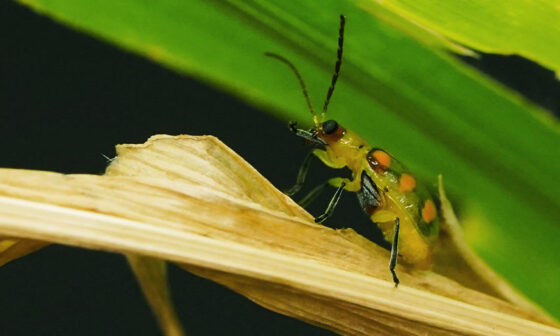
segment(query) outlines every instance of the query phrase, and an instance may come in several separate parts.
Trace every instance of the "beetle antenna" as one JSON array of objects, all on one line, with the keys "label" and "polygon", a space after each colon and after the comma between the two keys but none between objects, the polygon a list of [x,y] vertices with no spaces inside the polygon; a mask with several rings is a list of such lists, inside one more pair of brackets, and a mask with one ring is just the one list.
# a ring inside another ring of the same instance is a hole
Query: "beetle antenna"
[{"label": "beetle antenna", "polygon": [[338,43],[337,57],[337,61],[335,65],[335,70],[332,78],[331,85],[328,90],[326,99],[324,103],[323,109],[321,115],[321,122],[324,121],[330,99],[334,91],[335,85],[337,81],[341,67],[343,50],[344,33],[345,21],[345,16],[340,14],[340,23]]},{"label": "beetle antenna", "polygon": [[289,66],[294,73],[298,80],[309,109],[313,117],[313,119],[316,125],[318,124],[317,116],[311,102],[307,89],[302,77],[297,69],[294,64],[282,56],[270,52],[266,52],[265,55],[276,59],[284,63]]}]

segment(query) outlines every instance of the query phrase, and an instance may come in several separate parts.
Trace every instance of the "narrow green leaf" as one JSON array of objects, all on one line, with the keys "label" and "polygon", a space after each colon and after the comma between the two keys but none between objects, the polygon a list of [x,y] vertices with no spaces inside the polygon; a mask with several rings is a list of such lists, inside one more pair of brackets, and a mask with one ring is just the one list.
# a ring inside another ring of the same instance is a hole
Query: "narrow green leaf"
[{"label": "narrow green leaf", "polygon": [[[475,218],[467,229],[474,247],[495,269],[548,310],[560,318],[559,259],[555,257],[560,229],[557,221],[560,216],[560,137],[556,123],[539,110],[451,58],[396,29],[387,9],[359,1],[193,1],[171,0],[149,1],[123,0],[24,0],[32,8],[187,74],[209,82],[257,105],[272,110],[283,118],[310,123],[310,117],[293,74],[283,65],[262,55],[267,51],[282,54],[296,64],[305,78],[315,105],[319,107],[329,85],[335,58],[339,13],[347,15],[345,53],[341,77],[330,107],[330,116],[361,134],[374,145],[388,149],[427,181],[435,183],[437,174],[442,173],[451,194],[465,205],[465,218]],[[414,33],[409,27],[403,31]]]},{"label": "narrow green leaf", "polygon": [[426,0],[422,1],[406,0],[391,0],[377,2],[364,1],[364,6],[382,6],[396,14],[393,18],[394,22],[399,22],[424,29],[426,33],[446,44],[451,40],[471,48],[489,53],[506,54],[517,54],[535,61],[557,72],[560,70],[560,50],[557,46],[560,33],[560,1],[556,0],[546,1],[506,0],[495,1],[473,0],[446,1]]}]

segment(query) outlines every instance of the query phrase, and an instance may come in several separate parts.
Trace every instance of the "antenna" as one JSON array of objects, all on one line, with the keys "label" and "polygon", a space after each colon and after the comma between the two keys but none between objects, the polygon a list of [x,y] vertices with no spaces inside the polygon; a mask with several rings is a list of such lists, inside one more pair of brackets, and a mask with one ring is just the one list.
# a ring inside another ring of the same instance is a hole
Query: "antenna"
[{"label": "antenna", "polygon": [[335,65],[335,71],[332,78],[331,85],[328,90],[326,99],[323,108],[321,115],[321,122],[324,121],[330,99],[333,93],[339,74],[341,66],[342,61],[343,47],[344,35],[345,19],[345,15],[340,15],[340,23],[338,43],[337,57],[337,61]]},{"label": "antenna", "polygon": [[282,56],[270,52],[266,52],[265,55],[276,59],[284,63],[289,66],[296,76],[298,80],[307,103],[309,109],[313,117],[313,119],[316,125],[318,125],[317,116],[313,107],[311,103],[307,89],[302,77],[296,67],[288,60]]}]

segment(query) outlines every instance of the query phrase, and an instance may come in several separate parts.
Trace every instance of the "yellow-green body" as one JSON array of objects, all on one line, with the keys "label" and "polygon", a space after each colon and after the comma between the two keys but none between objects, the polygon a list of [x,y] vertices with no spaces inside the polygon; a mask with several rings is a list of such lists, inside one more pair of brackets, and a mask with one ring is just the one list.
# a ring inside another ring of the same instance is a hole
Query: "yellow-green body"
[{"label": "yellow-green body", "polygon": [[[297,77],[313,119],[314,127],[309,130],[297,129],[295,123],[290,123],[290,128],[293,133],[320,148],[312,152],[328,166],[334,168],[342,168],[346,167],[352,171],[352,179],[342,178],[328,180],[337,190],[325,212],[314,220],[321,223],[331,215],[340,197],[342,190],[356,192],[362,208],[381,229],[386,240],[392,243],[389,267],[396,287],[399,282],[395,269],[398,254],[408,263],[422,267],[430,266],[432,246],[437,238],[439,230],[438,216],[435,204],[426,189],[416,183],[416,179],[396,160],[383,150],[373,148],[355,133],[345,129],[333,120],[325,120],[328,105],[338,78],[342,62],[345,17],[341,14],[337,54],[334,72],[321,113],[315,113],[305,85],[301,76],[294,65],[284,57],[271,53],[265,54],[287,64]],[[293,195],[300,189],[307,173],[308,158],[300,169],[296,185],[286,193]]]},{"label": "yellow-green body", "polygon": [[[370,211],[364,209],[368,214],[373,222],[377,224],[382,231],[386,240],[391,242],[394,234],[395,220],[398,216],[400,221],[399,244],[399,254],[407,263],[422,267],[430,266],[432,246],[438,235],[439,227],[437,214],[424,213],[427,204],[432,208],[428,203],[433,201],[426,189],[417,184],[412,190],[403,191],[398,178],[405,173],[404,167],[391,157],[390,165],[384,169],[379,169],[371,163],[371,154],[375,149],[354,132],[345,129],[339,126],[340,130],[333,134],[326,134],[320,132],[321,127],[317,127],[317,137],[323,139],[327,144],[324,149],[316,149],[312,152],[326,165],[333,168],[342,168],[346,167],[352,171],[352,179],[342,178],[334,178],[328,182],[337,188],[344,182],[344,189],[353,192],[359,192],[362,187],[361,173],[365,172],[377,186],[381,199],[380,204]],[[424,219],[429,219],[428,223]]]}]

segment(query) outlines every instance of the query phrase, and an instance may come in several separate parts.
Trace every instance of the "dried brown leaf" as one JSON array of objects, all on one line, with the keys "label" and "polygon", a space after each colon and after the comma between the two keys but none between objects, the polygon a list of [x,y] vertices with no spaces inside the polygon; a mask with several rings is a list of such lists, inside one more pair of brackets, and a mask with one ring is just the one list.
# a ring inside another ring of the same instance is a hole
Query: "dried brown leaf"
[{"label": "dried brown leaf", "polygon": [[235,153],[213,137],[157,136],[142,145],[118,146],[118,157],[109,168],[106,176],[72,175],[4,169],[0,171],[0,235],[39,240],[140,255],[176,262],[191,271],[219,282],[271,309],[347,335],[441,334],[450,335],[560,335],[556,325],[543,315],[465,287],[455,281],[431,272],[398,267],[402,285],[394,289],[387,267],[388,252],[348,229],[336,231],[314,223],[311,216],[275,188]]}]

